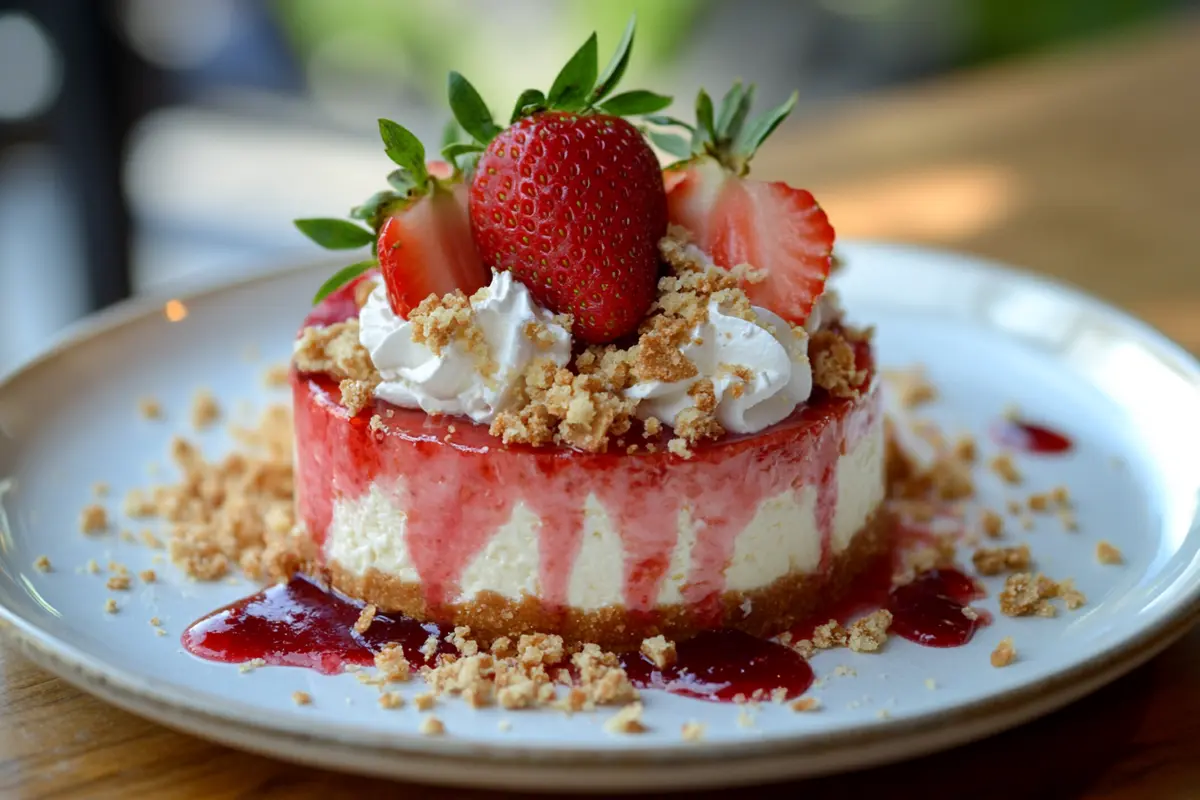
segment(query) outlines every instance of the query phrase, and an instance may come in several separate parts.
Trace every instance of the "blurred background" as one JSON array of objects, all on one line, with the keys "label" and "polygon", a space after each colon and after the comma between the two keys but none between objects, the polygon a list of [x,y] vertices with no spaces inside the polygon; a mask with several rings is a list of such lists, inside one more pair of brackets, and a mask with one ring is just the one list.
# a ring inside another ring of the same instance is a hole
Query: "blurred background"
[{"label": "blurred background", "polygon": [[[1096,199],[1097,186],[1056,180],[1056,169],[1074,156],[1061,142],[1034,167],[1015,168],[995,145],[984,159],[972,146],[1041,140],[1052,123],[1035,117],[1048,104],[1070,109],[1072,96],[1020,102],[1038,96],[1036,71],[1012,74],[1003,105],[983,108],[984,122],[968,127],[941,103],[946,93],[922,98],[920,87],[1014,63],[1069,59],[1081,47],[1196,21],[1198,0],[458,0],[0,0],[0,371],[15,363],[76,317],[135,293],[216,271],[242,273],[320,256],[289,224],[296,216],[339,216],[380,187],[389,168],[375,133],[378,116],[400,120],[433,145],[446,119],[444,75],[453,66],[469,77],[497,110],[506,110],[523,87],[547,87],[556,70],[592,30],[598,30],[603,61],[632,11],[639,15],[638,41],[625,85],[672,93],[686,119],[699,85],[720,93],[735,76],[757,83],[765,105],[799,88],[802,105],[761,156],[761,170],[818,189],[841,234],[939,243],[1014,258],[1026,256],[999,221],[1018,212],[1023,197],[1050,192],[1056,207],[1085,207]],[[1060,245],[1028,254],[1029,265],[1061,256],[1067,277],[1088,271],[1074,248],[1089,226],[1085,215],[1068,222]],[[843,110],[881,101],[886,124],[859,124]],[[928,139],[929,119],[946,135],[940,158],[912,157]],[[1194,159],[1163,179],[1200,185],[1200,162]],[[914,86],[900,114],[886,115],[887,99],[900,83]],[[1200,75],[1192,75],[1190,103],[1200,103]],[[843,149],[847,139],[877,142],[859,151]],[[1122,290],[1115,284],[1088,287],[1112,297]],[[1103,59],[1094,59],[1097,84],[1103,84]],[[1120,139],[1120,126],[1104,138]]]}]

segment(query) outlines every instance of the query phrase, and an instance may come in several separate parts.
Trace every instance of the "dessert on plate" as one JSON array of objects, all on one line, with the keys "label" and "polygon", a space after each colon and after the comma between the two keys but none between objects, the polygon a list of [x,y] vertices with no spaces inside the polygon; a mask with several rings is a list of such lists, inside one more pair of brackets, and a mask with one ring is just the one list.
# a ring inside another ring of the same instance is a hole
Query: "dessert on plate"
[{"label": "dessert on plate", "polygon": [[[397,166],[389,185],[342,220],[300,220],[297,226],[320,244],[335,249],[370,248],[370,256],[338,272],[323,288],[297,339],[291,377],[295,411],[297,512],[305,536],[305,571],[379,610],[469,628],[481,640],[535,631],[622,649],[659,634],[677,641],[720,626],[771,635],[830,603],[885,546],[883,418],[869,335],[847,324],[834,291],[827,287],[835,232],[810,193],[748,174],[753,152],[786,116],[796,98],[753,119],[753,88],[735,84],[717,105],[701,90],[694,124],[659,115],[671,99],[642,90],[614,92],[628,61],[630,36],[604,70],[598,70],[594,36],[565,66],[548,92],[524,91],[507,125],[496,122],[474,88],[456,72],[449,79],[450,104],[461,131],[433,162],[416,136],[392,121],[379,122],[387,154]],[[650,142],[680,159],[664,169]]]}]

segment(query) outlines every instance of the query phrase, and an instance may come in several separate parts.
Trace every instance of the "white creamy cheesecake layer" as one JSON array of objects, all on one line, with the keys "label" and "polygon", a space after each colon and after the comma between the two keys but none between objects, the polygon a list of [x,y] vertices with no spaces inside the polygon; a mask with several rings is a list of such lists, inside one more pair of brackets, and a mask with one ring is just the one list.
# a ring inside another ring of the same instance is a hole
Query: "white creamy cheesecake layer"
[{"label": "white creamy cheesecake layer", "polygon": [[[798,492],[790,490],[762,500],[753,519],[737,537],[726,575],[726,590],[745,592],[764,587],[792,572],[816,572],[821,560],[821,536],[816,518],[816,486],[807,486]],[[394,501],[405,494],[394,485],[375,484],[360,499],[336,501],[325,547],[327,558],[359,576],[372,568],[401,581],[416,583],[421,579],[407,551],[405,513]],[[466,568],[460,580],[460,595],[450,602],[469,602],[479,592],[490,591],[518,601],[524,595],[540,596],[538,518],[525,504],[517,503],[510,518]],[[585,502],[585,534],[568,583],[568,604],[585,611],[622,604],[624,554],[621,540],[602,504],[591,494]],[[832,553],[841,553],[883,500],[883,416],[837,462],[837,499],[833,522]],[[678,519],[679,537],[657,600],[659,606],[682,603],[682,588],[691,570],[691,550],[696,540],[696,526],[685,507]]]}]

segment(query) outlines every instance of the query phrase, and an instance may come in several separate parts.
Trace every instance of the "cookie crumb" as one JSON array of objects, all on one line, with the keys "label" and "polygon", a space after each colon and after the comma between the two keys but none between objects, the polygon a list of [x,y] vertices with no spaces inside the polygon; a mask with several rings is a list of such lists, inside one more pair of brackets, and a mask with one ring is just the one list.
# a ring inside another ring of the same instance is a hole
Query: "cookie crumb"
[{"label": "cookie crumb", "polygon": [[1006,571],[1016,571],[1027,570],[1032,562],[1030,549],[1027,543],[1014,547],[990,548],[981,548],[975,551],[972,557],[972,562],[976,571],[981,575],[988,576],[997,575]]},{"label": "cookie crumb", "polygon": [[101,570],[98,562],[94,559],[89,559],[85,566],[86,571],[90,574],[99,574]]},{"label": "cookie crumb", "polygon": [[1022,480],[1022,476],[1016,467],[1010,454],[1002,453],[992,458],[989,464],[992,471],[999,476],[1002,480],[1011,485],[1021,484]]},{"label": "cookie crumb", "polygon": [[1123,563],[1123,555],[1119,549],[1107,541],[1100,541],[1096,547],[1096,557],[1099,563],[1106,565],[1118,565]]},{"label": "cookie crumb", "polygon": [[93,495],[98,498],[103,498],[108,496],[111,491],[110,485],[106,482],[101,481],[93,484],[92,489]]},{"label": "cookie crumb", "polygon": [[407,682],[411,675],[411,666],[405,655],[403,650],[398,644],[390,643],[374,656],[374,663],[381,677],[388,682]]},{"label": "cookie crumb", "polygon": [[505,719],[501,719],[497,724],[498,729],[502,732],[510,732],[512,729],[512,724],[510,720]]},{"label": "cookie crumb", "polygon": [[367,631],[372,623],[376,613],[377,609],[374,604],[367,604],[361,611],[359,616],[353,626],[354,632],[361,635]]},{"label": "cookie crumb", "polygon": [[116,600],[112,598],[107,598],[104,605],[104,611],[110,614],[114,614],[118,612],[119,608]]},{"label": "cookie crumb", "polygon": [[687,440],[680,437],[674,437],[668,441],[668,450],[673,454],[683,459],[687,460],[692,458],[694,453],[688,446]]},{"label": "cookie crumb", "polygon": [[157,627],[161,625],[161,621],[159,617],[155,616],[149,619],[149,624],[152,626]]},{"label": "cookie crumb", "polygon": [[936,400],[938,396],[937,388],[929,379],[923,367],[918,366],[909,369],[883,371],[882,375],[888,386],[894,391],[897,400],[903,408],[912,409]]},{"label": "cookie crumb", "polygon": [[1049,510],[1052,505],[1052,499],[1050,493],[1033,493],[1027,499],[1028,508],[1032,511],[1039,512],[1044,512]]},{"label": "cookie crumb", "polygon": [[293,702],[299,706],[309,706],[312,702],[312,697],[308,692],[302,691],[294,691],[291,696]]},{"label": "cookie crumb", "polygon": [[38,556],[33,563],[33,567],[38,571],[44,573],[48,573],[52,571],[52,565],[49,557],[43,554]]},{"label": "cookie crumb", "polygon": [[1003,517],[998,513],[991,509],[984,509],[980,518],[982,530],[987,537],[992,538],[1000,538],[1003,534]]},{"label": "cookie crumb", "polygon": [[157,575],[155,571],[150,569],[139,571],[138,575],[141,581],[148,584],[156,583],[157,579]]},{"label": "cookie crumb", "polygon": [[111,575],[106,582],[106,589],[117,591],[128,591],[131,585],[131,581],[129,576],[125,574]]},{"label": "cookie crumb", "polygon": [[705,724],[693,720],[683,724],[681,731],[682,740],[690,742],[697,742],[703,740],[706,728]]},{"label": "cookie crumb", "polygon": [[388,710],[392,710],[400,708],[404,705],[404,698],[399,692],[383,692],[378,699],[378,703],[381,708]]},{"label": "cookie crumb", "polygon": [[157,420],[162,418],[163,414],[163,410],[160,402],[153,397],[148,396],[140,399],[138,403],[139,414],[146,420]]},{"label": "cookie crumb", "polygon": [[642,705],[639,701],[626,705],[604,723],[604,728],[609,733],[646,733],[646,727],[642,722]]},{"label": "cookie crumb", "polygon": [[431,737],[444,735],[446,731],[444,724],[437,716],[430,715],[424,717],[420,724],[419,731],[422,735]]},{"label": "cookie crumb", "polygon": [[290,366],[286,364],[279,364],[269,367],[263,374],[263,383],[268,388],[281,388],[287,386],[289,381]]},{"label": "cookie crumb", "polygon": [[436,694],[432,691],[428,691],[417,695],[412,699],[417,710],[422,712],[431,710],[436,705]]},{"label": "cookie crumb", "polygon": [[817,698],[810,696],[804,696],[790,703],[791,710],[798,712],[805,712],[814,711],[820,708],[820,702]]},{"label": "cookie crumb", "polygon": [[848,633],[848,647],[855,652],[875,652],[887,641],[887,634],[893,619],[891,612],[885,609],[879,609],[851,624]]},{"label": "cookie crumb", "polygon": [[1066,579],[1059,584],[1059,594],[1068,610],[1075,610],[1086,604],[1086,596],[1074,586],[1074,582],[1070,579]]},{"label": "cookie crumb", "polygon": [[221,418],[221,409],[214,395],[208,389],[201,389],[194,395],[191,413],[191,420],[193,428],[198,431],[208,429]]},{"label": "cookie crumb", "polygon": [[1022,616],[1033,615],[1049,617],[1056,615],[1056,609],[1048,600],[1058,595],[1059,587],[1057,583],[1040,574],[1035,577],[1026,571],[1008,576],[999,596],[1000,611],[1007,616]]},{"label": "cookie crumb", "polygon": [[990,663],[995,668],[1001,668],[1009,665],[1016,659],[1016,651],[1012,637],[1004,637],[992,652],[990,656]]},{"label": "cookie crumb", "polygon": [[80,519],[80,531],[86,534],[98,534],[107,531],[109,527],[109,520],[107,511],[104,507],[97,504],[89,504],[82,509]]},{"label": "cookie crumb", "polygon": [[925,688],[931,691],[936,690],[938,685],[935,679],[931,678],[927,678],[924,682]]},{"label": "cookie crumb", "polygon": [[639,651],[660,669],[664,669],[676,663],[677,656],[675,643],[667,640],[664,636],[660,635],[643,640]]}]

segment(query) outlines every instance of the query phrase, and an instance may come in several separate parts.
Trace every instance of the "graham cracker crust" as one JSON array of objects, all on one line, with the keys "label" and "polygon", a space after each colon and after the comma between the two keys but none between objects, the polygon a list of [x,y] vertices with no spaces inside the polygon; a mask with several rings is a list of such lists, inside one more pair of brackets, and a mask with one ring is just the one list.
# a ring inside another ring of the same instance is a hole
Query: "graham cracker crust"
[{"label": "graham cracker crust", "polygon": [[519,601],[490,592],[479,593],[473,602],[428,609],[420,583],[402,581],[373,569],[361,575],[352,573],[334,561],[313,574],[344,595],[376,606],[379,613],[401,613],[416,619],[451,626],[470,626],[473,638],[485,645],[500,637],[536,633],[560,635],[568,644],[593,643],[610,650],[636,649],[644,639],[661,635],[672,641],[685,640],[708,628],[734,628],[759,637],[773,636],[837,603],[847,593],[855,578],[890,549],[892,517],[881,507],[873,513],[844,550],[833,557],[821,573],[791,573],[762,588],[746,592],[729,591],[704,609],[680,604],[659,608],[654,613],[631,612],[619,605],[593,610],[547,609],[538,598],[526,595]]}]

